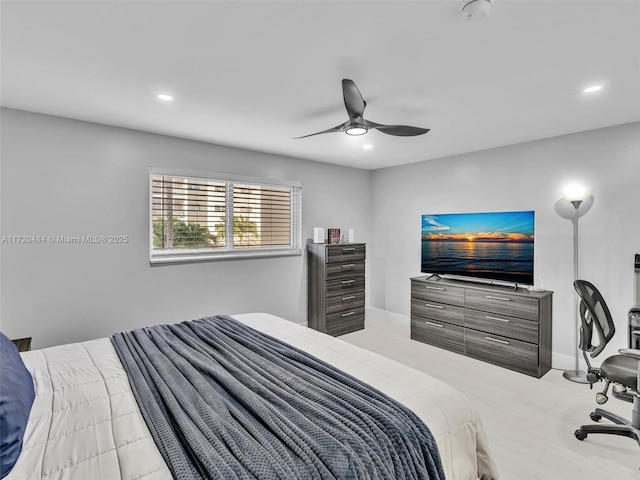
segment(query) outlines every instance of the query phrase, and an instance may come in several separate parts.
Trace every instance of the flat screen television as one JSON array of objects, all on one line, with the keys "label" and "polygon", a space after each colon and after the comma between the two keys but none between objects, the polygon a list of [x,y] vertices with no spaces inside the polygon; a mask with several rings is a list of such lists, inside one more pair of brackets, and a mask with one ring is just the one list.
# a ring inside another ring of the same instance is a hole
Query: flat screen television
[{"label": "flat screen television", "polygon": [[422,215],[421,236],[421,272],[436,275],[451,275],[501,281],[521,285],[534,285],[534,211],[515,211],[509,212],[460,213]]}]

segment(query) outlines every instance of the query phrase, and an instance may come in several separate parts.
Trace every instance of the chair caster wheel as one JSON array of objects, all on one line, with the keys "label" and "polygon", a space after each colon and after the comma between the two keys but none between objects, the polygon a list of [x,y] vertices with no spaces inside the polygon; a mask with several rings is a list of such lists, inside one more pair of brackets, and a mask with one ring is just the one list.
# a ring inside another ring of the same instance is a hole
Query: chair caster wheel
[{"label": "chair caster wheel", "polygon": [[577,439],[581,441],[585,439],[587,436],[588,435],[580,430],[576,430],[574,434]]},{"label": "chair caster wheel", "polygon": [[596,396],[596,401],[600,406],[608,401],[608,398],[606,394],[602,393],[597,393]]},{"label": "chair caster wheel", "polygon": [[591,420],[596,421],[594,422],[599,422],[599,421],[602,417],[594,412],[593,411],[590,415]]}]

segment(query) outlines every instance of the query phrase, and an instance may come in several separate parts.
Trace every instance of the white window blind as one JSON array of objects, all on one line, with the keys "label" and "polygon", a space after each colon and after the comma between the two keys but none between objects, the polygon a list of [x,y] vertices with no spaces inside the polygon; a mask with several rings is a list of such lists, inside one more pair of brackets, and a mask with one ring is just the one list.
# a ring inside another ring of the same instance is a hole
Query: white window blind
[{"label": "white window blind", "polygon": [[278,182],[271,180],[236,176],[183,172],[152,168],[150,175],[151,224],[150,228],[151,244],[150,260],[152,264],[200,261],[255,256],[298,255],[302,253],[300,229],[301,221],[301,187],[299,182]]}]

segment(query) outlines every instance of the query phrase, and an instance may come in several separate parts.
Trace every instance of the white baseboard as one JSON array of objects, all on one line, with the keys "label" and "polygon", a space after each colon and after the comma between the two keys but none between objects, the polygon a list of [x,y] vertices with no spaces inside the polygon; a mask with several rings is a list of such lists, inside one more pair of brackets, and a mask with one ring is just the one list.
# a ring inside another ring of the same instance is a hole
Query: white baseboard
[{"label": "white baseboard", "polygon": [[[556,369],[565,370],[575,370],[576,366],[575,362],[575,358],[565,354],[552,353],[552,368]],[[579,370],[585,371],[585,373],[588,369],[587,365],[582,356],[581,351],[579,354],[579,361],[578,366]],[[593,368],[600,368],[600,357],[596,360],[590,360]]]},{"label": "white baseboard", "polygon": [[408,327],[410,326],[410,318],[409,316],[387,311],[380,309],[372,307],[366,307],[366,316],[371,316],[395,323]]},{"label": "white baseboard", "polygon": [[555,353],[552,352],[552,368],[562,370],[575,370],[575,358],[565,354]]}]

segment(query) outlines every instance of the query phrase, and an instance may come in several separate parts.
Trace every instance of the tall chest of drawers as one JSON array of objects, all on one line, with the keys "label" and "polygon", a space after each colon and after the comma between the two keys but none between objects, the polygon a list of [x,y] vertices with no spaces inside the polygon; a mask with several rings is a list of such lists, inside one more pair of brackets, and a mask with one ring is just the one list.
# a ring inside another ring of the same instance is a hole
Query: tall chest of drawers
[{"label": "tall chest of drawers", "polygon": [[363,329],[365,314],[365,268],[366,248],[365,244],[308,244],[308,273],[309,277],[308,322],[309,327],[334,336],[340,335]]},{"label": "tall chest of drawers", "polygon": [[411,278],[411,338],[539,378],[551,368],[552,296],[551,291],[531,291],[502,286],[478,284],[446,279],[429,280],[425,277]]}]

